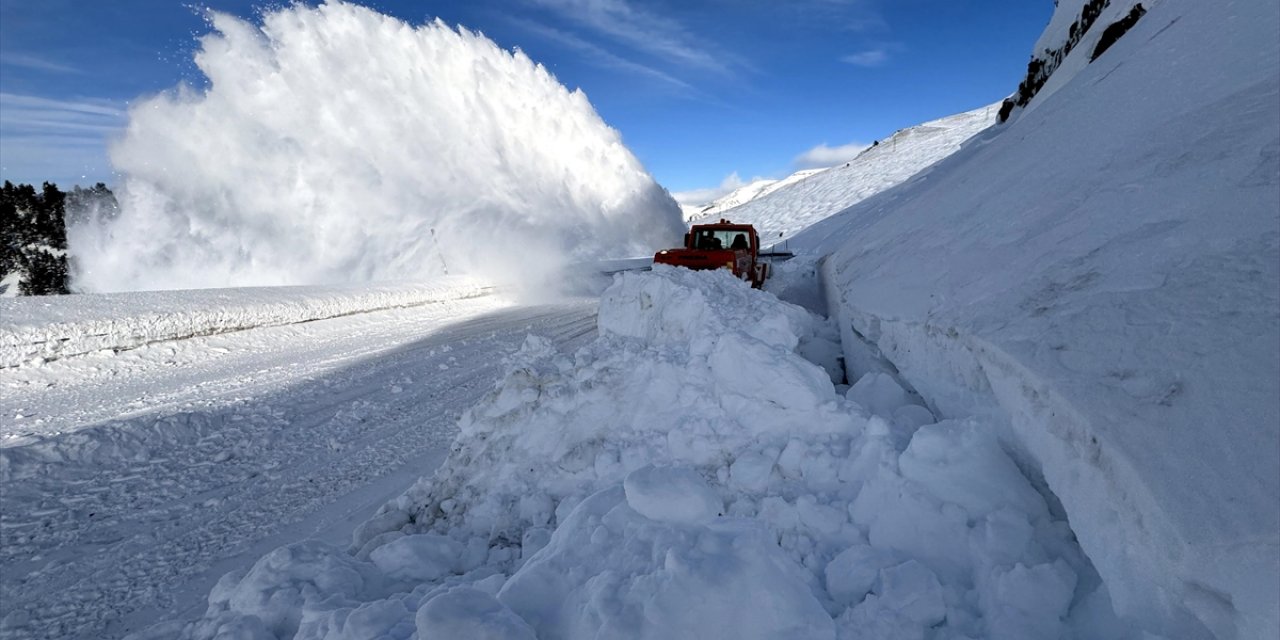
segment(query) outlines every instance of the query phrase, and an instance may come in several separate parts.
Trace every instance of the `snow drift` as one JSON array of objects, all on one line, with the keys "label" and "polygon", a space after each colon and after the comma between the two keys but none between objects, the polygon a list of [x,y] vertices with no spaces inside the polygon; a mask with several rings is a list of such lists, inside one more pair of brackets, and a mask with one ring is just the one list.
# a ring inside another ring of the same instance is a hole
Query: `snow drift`
[{"label": "snow drift", "polygon": [[872,374],[841,395],[821,362],[835,350],[828,323],[720,272],[695,272],[659,266],[650,274],[621,274],[601,299],[599,339],[570,356],[533,335],[512,358],[506,378],[460,421],[461,433],[445,465],[357,530],[349,551],[308,541],[278,549],[247,570],[226,575],[211,595],[207,615],[182,629],[183,637],[330,638],[402,637],[593,638],[733,637],[738,638],[1108,638],[1106,596],[1063,521],[979,422],[935,420],[891,379]]},{"label": "snow drift", "polygon": [[979,416],[1000,428],[1000,438],[1061,499],[1077,537],[1101,575],[1118,610],[1148,631],[1175,637],[1260,638],[1280,635],[1280,331],[1280,43],[1274,27],[1280,19],[1277,3],[1204,4],[1187,0],[1148,3],[1146,15],[1091,63],[1105,28],[1131,14],[1131,3],[1088,2],[1099,14],[1084,36],[1069,27],[1087,3],[1063,2],[1039,47],[1056,50],[1068,36],[1079,40],[1026,108],[1015,110],[1009,123],[980,134],[954,155],[904,183],[809,229],[791,243],[815,257],[834,251],[824,268],[855,374],[891,365],[944,416]]},{"label": "snow drift", "polygon": [[482,35],[436,22],[414,26],[338,0],[314,7],[298,4],[264,13],[260,27],[216,11],[209,14],[214,33],[204,36],[194,61],[209,80],[207,90],[185,87],[135,102],[127,130],[111,150],[112,163],[125,177],[118,220],[74,228],[71,239],[79,286],[96,291],[335,283],[423,277],[462,272],[533,279],[548,276],[563,259],[643,255],[680,238],[680,209],[600,119],[581,91],[570,91],[520,51],[505,52]]}]

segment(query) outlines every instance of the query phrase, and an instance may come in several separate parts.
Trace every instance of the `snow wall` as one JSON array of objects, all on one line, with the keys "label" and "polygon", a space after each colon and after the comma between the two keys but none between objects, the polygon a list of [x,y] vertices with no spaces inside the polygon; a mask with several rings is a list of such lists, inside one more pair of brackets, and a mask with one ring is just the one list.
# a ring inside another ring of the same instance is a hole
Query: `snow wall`
[{"label": "snow wall", "polygon": [[[823,267],[832,307],[839,317],[848,363],[866,368],[886,361],[943,416],[982,416],[1001,426],[1001,439],[1061,500],[1077,537],[1103,578],[1118,611],[1150,631],[1172,637],[1262,638],[1280,635],[1280,252],[1280,5],[1271,2],[1207,3],[1165,0],[1146,4],[1147,13],[1100,57],[1088,63],[1105,28],[1130,13],[1130,3],[1090,3],[1103,12],[1026,109],[1015,110],[1011,121],[979,135],[954,155],[897,188],[855,206],[799,235],[794,243],[829,256]],[[1062,2],[1040,47],[1064,37],[1083,2]]]},{"label": "snow wall", "polygon": [[562,261],[645,255],[678,241],[683,230],[678,205],[647,173],[614,131],[603,123],[581,91],[570,91],[521,51],[506,52],[480,34],[436,22],[414,26],[355,5],[333,0],[314,7],[300,4],[265,11],[259,27],[223,13],[209,12],[213,33],[204,36],[194,62],[208,79],[208,88],[182,87],[134,102],[127,130],[111,148],[112,165],[124,176],[119,219],[80,225],[69,232],[77,287],[93,291],[316,284],[416,278],[462,272],[529,281],[553,280]]},{"label": "snow wall", "polygon": [[353,314],[445,302],[493,294],[495,288],[484,281],[463,276],[446,276],[424,282],[316,286],[133,292],[0,299],[0,368],[47,361],[105,350],[121,351],[151,343],[332,318]]}]

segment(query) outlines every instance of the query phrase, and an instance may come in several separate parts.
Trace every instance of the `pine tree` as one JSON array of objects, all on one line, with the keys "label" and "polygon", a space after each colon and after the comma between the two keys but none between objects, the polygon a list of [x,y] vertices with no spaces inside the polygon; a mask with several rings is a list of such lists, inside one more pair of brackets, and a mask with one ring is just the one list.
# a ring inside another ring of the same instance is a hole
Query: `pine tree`
[{"label": "pine tree", "polygon": [[28,295],[68,294],[67,244],[65,215],[66,195],[53,184],[45,182],[39,195],[31,185],[14,185],[7,180],[0,192],[0,279],[20,272],[19,294]]},{"label": "pine tree", "polygon": [[37,213],[34,223],[34,241],[29,246],[28,256],[29,266],[29,280],[23,284],[24,295],[49,295],[69,293],[68,283],[67,246],[65,220],[65,205],[66,195],[53,184],[46,182],[42,186],[42,192],[37,202]]},{"label": "pine tree", "polygon": [[20,234],[21,222],[18,212],[17,203],[17,187],[10,182],[6,180],[0,191],[0,279],[19,270],[19,250],[22,245],[22,239]]}]

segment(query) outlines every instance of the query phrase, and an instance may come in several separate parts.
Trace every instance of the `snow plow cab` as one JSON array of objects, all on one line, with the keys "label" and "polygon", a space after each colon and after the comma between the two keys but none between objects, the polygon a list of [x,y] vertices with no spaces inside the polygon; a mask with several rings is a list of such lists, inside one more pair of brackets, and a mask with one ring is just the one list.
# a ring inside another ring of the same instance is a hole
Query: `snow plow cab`
[{"label": "snow plow cab", "polygon": [[684,247],[659,251],[654,258],[654,264],[665,264],[699,270],[726,268],[731,270],[735,276],[750,282],[753,288],[760,288],[769,274],[769,264],[760,261],[760,243],[758,234],[751,224],[734,224],[722,218],[718,223],[694,225],[686,235]]}]

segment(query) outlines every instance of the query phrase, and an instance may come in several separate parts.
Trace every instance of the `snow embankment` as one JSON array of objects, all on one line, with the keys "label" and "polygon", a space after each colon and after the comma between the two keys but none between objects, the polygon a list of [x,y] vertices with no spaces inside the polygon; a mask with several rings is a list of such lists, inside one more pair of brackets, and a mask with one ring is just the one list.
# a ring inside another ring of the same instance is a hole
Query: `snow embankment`
[{"label": "snow embankment", "polygon": [[[1275,31],[1280,5],[1269,3],[1212,4],[1167,0],[1150,5],[1144,18],[1094,62],[1065,59],[1051,93],[912,181],[816,226],[793,243],[819,255],[836,248],[824,267],[852,364],[885,359],[944,416],[976,415],[1001,426],[1001,439],[1059,496],[1083,548],[1099,571],[1119,612],[1151,631],[1174,637],[1260,638],[1280,635],[1280,259],[1280,48]],[[1102,28],[1083,37],[1072,56],[1090,56]],[[1124,2],[1106,9],[1098,24],[1122,18],[1130,8]],[[1080,4],[1062,3],[1058,11],[1079,13]]]},{"label": "snow embankment", "polygon": [[850,162],[829,169],[797,173],[742,205],[718,210],[691,222],[695,224],[725,217],[735,222],[755,225],[765,245],[791,236],[817,222],[904,181],[958,149],[963,142],[992,124],[996,119],[997,107],[992,105],[900,130],[866,150]]},{"label": "snow embankment", "polygon": [[105,350],[125,350],[156,342],[325,319],[372,311],[421,305],[488,295],[494,288],[483,280],[450,275],[425,283],[387,283],[375,285],[354,285],[166,291],[0,299],[0,367],[11,367],[34,361],[46,361]]},{"label": "snow embankment", "polygon": [[569,355],[533,335],[512,359],[505,379],[460,421],[461,433],[444,465],[357,530],[349,551],[309,541],[277,549],[247,571],[228,574],[213,591],[203,620],[156,632],[184,637],[319,638],[421,637],[470,638],[1011,638],[1109,637],[1107,600],[1066,524],[979,422],[938,422],[889,378],[872,374],[842,394],[820,362],[835,356],[830,326],[803,310],[748,287],[725,272],[692,272],[658,265],[651,274],[622,273],[601,298],[598,340]]}]

